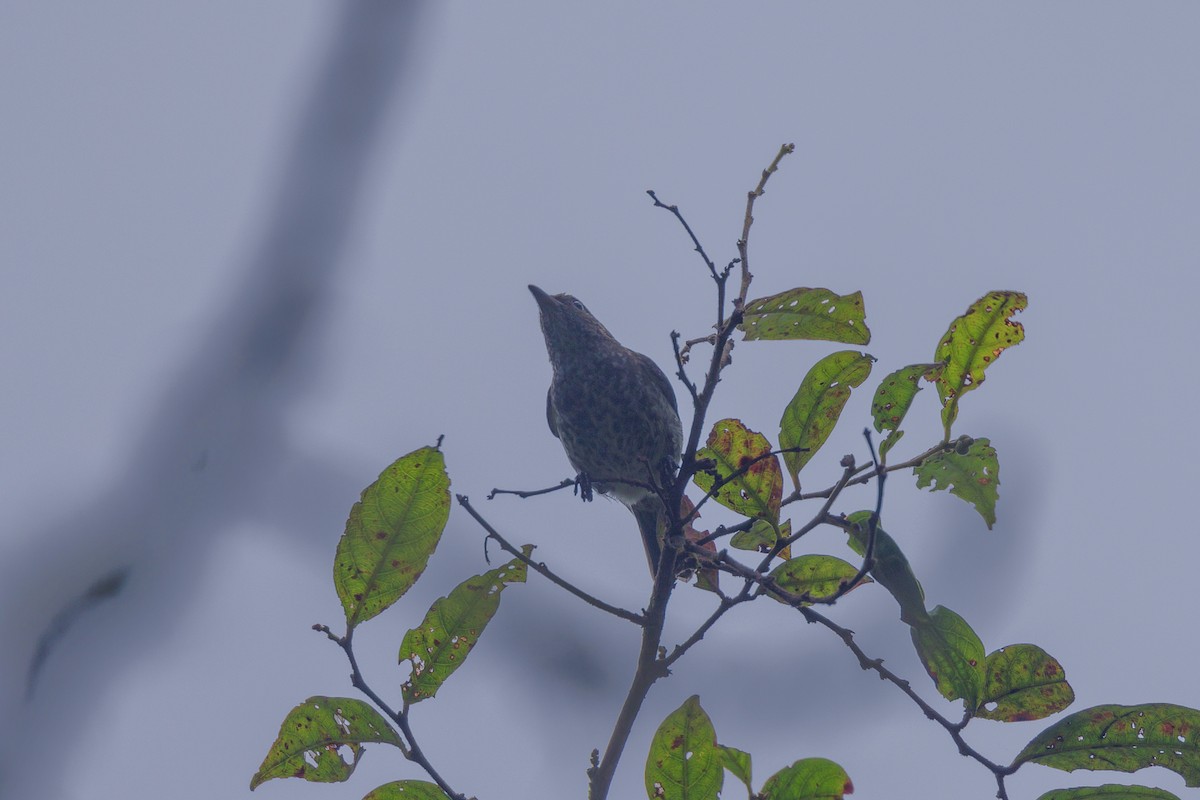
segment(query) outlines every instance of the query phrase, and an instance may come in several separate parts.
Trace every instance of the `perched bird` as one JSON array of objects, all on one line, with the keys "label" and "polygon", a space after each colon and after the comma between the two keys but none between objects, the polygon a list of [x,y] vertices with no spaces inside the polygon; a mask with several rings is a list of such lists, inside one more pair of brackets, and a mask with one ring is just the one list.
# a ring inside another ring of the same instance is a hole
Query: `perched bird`
[{"label": "perched bird", "polygon": [[576,297],[566,294],[549,295],[535,285],[528,286],[540,309],[540,321],[554,375],[547,396],[547,419],[551,432],[560,440],[572,466],[577,471],[584,499],[589,499],[589,487],[619,500],[634,513],[642,536],[651,573],[655,574],[661,550],[657,528],[664,505],[647,486],[664,483],[664,476],[673,476],[680,460],[683,434],[675,395],[667,375],[648,357],[622,346]]}]

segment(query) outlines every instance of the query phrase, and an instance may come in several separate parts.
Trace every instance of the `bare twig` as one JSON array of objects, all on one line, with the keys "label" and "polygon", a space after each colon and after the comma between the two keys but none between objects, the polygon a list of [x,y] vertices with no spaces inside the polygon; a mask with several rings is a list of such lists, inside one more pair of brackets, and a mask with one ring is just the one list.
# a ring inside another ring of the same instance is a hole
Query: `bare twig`
[{"label": "bare twig", "polygon": [[550,581],[594,607],[619,618],[644,626],[646,621],[644,617],[601,600],[577,587],[556,574],[543,563],[532,560],[505,538],[473,508],[467,496],[458,493],[456,500],[487,533],[489,538],[493,539],[507,552]]},{"label": "bare twig", "polygon": [[353,627],[343,637],[337,637],[326,625],[314,625],[313,629],[323,633],[343,650],[351,667],[351,684],[366,696],[389,718],[396,723],[402,733],[404,741],[401,751],[407,759],[419,765],[451,800],[467,800],[466,796],[453,790],[432,765],[417,742],[409,722],[406,708],[399,711],[393,709],[369,686],[361,672],[352,646]]},{"label": "bare twig", "polygon": [[491,500],[498,495],[513,495],[523,499],[555,492],[576,485],[577,479],[564,479],[558,484],[554,486],[535,490],[513,490],[497,488],[493,488],[487,496],[487,500]]},{"label": "bare twig", "polygon": [[753,223],[753,209],[756,199],[764,194],[766,184],[771,175],[778,169],[779,164],[783,157],[795,151],[795,144],[784,144],[769,166],[763,172],[760,180],[756,188],[748,193],[746,209],[742,234],[737,244],[740,258],[742,278],[738,297],[734,301],[735,308],[739,310],[743,308],[750,283],[753,277],[749,270],[748,249],[750,229]]}]

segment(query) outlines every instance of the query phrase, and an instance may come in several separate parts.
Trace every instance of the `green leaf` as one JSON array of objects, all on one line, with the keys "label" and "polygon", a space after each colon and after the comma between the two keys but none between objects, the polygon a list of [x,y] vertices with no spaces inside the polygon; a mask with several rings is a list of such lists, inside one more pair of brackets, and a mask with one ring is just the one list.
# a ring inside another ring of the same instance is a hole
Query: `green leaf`
[{"label": "green leaf", "polygon": [[718,749],[714,727],[710,719],[701,707],[697,695],[693,695],[663,721],[652,739],[645,770],[645,785],[650,800],[717,800],[723,785],[723,759]]},{"label": "green leaf", "polygon": [[[922,588],[896,541],[878,524],[875,532],[874,565],[869,574],[894,597],[900,607],[900,619],[911,626],[928,621],[929,615],[925,608],[925,599]],[[874,512],[860,511],[850,514],[846,519],[854,527],[848,533],[849,538],[848,545],[860,556],[865,556],[869,531],[868,525]]]},{"label": "green leaf", "polygon": [[722,766],[731,773],[746,786],[750,800],[753,800],[751,755],[743,751],[730,747],[718,744],[717,749]]},{"label": "green leaf", "polygon": [[[835,594],[843,584],[852,581],[858,574],[858,568],[841,559],[826,555],[803,555],[789,560],[775,568],[769,575],[779,588],[794,595],[803,596],[813,599],[821,599]],[[788,600],[772,592],[765,592],[772,598],[787,605],[792,605]]]},{"label": "green leaf", "polygon": [[996,521],[995,507],[998,500],[999,472],[997,453],[986,437],[971,441],[965,452],[954,450],[939,452],[927,458],[913,470],[917,478],[917,488],[931,487],[931,491],[949,489],[952,494],[972,504],[983,518],[990,531]]},{"label": "green leaf", "polygon": [[918,655],[941,695],[948,700],[963,699],[967,710],[977,709],[985,681],[985,651],[981,640],[961,616],[939,605],[929,615],[928,620],[912,627],[911,636]]},{"label": "green leaf", "polygon": [[1107,784],[1101,786],[1051,790],[1041,795],[1037,800],[1095,800],[1099,798],[1103,800],[1180,800],[1177,796],[1170,792],[1160,789],[1134,785],[1125,785]]},{"label": "green leaf", "polygon": [[[526,582],[527,564],[515,558],[507,564],[462,582],[447,596],[434,601],[421,625],[408,631],[402,642],[399,655],[400,661],[408,660],[413,667],[409,678],[401,687],[405,702],[411,704],[432,697],[448,677],[463,663],[499,606],[501,593],[507,584]],[[532,545],[522,547],[527,558],[532,551]]]},{"label": "green leaf", "polygon": [[799,287],[776,295],[746,302],[742,327],[745,340],[823,340],[851,344],[866,345],[870,340],[870,332],[865,323],[865,311],[861,291],[841,297],[827,289]]},{"label": "green leaf", "polygon": [[377,480],[364,490],[360,500],[351,509],[344,533],[337,546],[334,568],[334,582],[350,628],[377,615],[401,597],[419,578],[439,541],[449,515],[449,478],[446,473],[443,454],[434,447],[424,447],[400,458],[386,469]]},{"label": "green leaf", "polygon": [[1038,734],[1018,755],[1012,764],[1035,763],[1066,771],[1081,769],[1132,772],[1151,766],[1161,766],[1182,776],[1187,787],[1200,786],[1200,753],[1196,733],[1200,728],[1200,710],[1170,704],[1151,704],[1128,706],[1114,704],[1093,707],[1076,712]]},{"label": "green leaf", "polygon": [[[770,551],[780,539],[787,539],[791,534],[791,520],[786,520],[779,524],[778,533],[770,520],[759,519],[754,521],[748,530],[738,532],[730,539],[729,546],[737,549],[765,553]],[[790,553],[790,544],[780,555],[786,559]]]},{"label": "green leaf", "polygon": [[1039,647],[1029,644],[1017,644],[1000,649],[988,655],[985,663],[986,681],[976,716],[988,719],[1009,722],[1041,719],[1064,710],[1074,701],[1074,693],[1059,662]]},{"label": "green leaf", "polygon": [[848,775],[840,765],[825,758],[808,758],[800,760],[776,773],[766,781],[759,796],[763,800],[842,800],[845,794],[853,794],[854,788]]},{"label": "green leaf", "polygon": [[[265,781],[276,778],[296,777],[315,782],[341,782],[349,778],[363,752],[362,744],[370,742],[385,743],[401,747],[400,739],[379,713],[366,703],[356,699],[314,696],[292,709],[283,722],[278,736],[250,783],[251,791]],[[343,747],[349,747],[351,760],[344,761],[339,751]]]},{"label": "green leaf", "polygon": [[429,782],[417,780],[400,780],[381,785],[364,796],[363,800],[447,800],[447,795],[435,784]]},{"label": "green leaf", "polygon": [[899,427],[911,406],[916,394],[920,389],[919,380],[923,378],[928,382],[934,382],[941,373],[943,364],[914,364],[892,372],[881,381],[874,395],[871,408],[875,430],[882,433],[887,429],[888,433],[880,444],[879,453],[881,459],[885,459],[887,453],[899,440],[903,434]]},{"label": "green leaf", "polygon": [[869,375],[874,358],[868,354],[851,351],[838,351],[820,360],[809,370],[797,392],[785,409],[781,420],[780,445],[783,449],[800,448],[804,450],[783,453],[784,461],[794,482],[798,487],[798,473],[824,443],[832,431],[850,395],[851,389],[860,385]]},{"label": "green leaf", "polygon": [[943,406],[942,416],[946,440],[949,441],[951,427],[958,414],[958,403],[964,393],[977,388],[985,381],[985,369],[1000,356],[1004,350],[1025,340],[1023,325],[1010,319],[1014,314],[1025,309],[1029,301],[1024,293],[1010,291],[993,291],[978,300],[961,316],[955,319],[939,342],[934,355],[935,360],[946,365],[936,382],[937,391]]},{"label": "green leaf", "polygon": [[712,495],[719,503],[744,516],[777,520],[782,496],[782,475],[778,459],[770,454],[772,448],[764,436],[747,428],[738,419],[724,419],[714,424],[707,440],[707,445],[697,452],[697,459],[708,459],[715,462],[715,472],[699,471],[694,475],[694,481],[704,492],[710,492],[719,479],[724,484]]}]

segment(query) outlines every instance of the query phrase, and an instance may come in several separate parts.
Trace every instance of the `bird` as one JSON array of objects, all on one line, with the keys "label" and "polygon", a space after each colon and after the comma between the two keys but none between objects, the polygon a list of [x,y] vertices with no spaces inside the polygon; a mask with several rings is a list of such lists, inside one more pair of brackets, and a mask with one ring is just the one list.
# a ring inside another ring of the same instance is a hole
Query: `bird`
[{"label": "bird", "polygon": [[665,509],[659,497],[651,488],[673,478],[680,461],[683,435],[676,397],[669,379],[651,358],[623,346],[592,314],[582,302],[568,293],[551,295],[531,283],[528,288],[537,302],[542,330],[553,374],[547,394],[546,415],[550,430],[560,441],[569,461],[577,473],[577,483],[584,500],[590,500],[592,488],[621,502],[633,512],[639,527],[651,573],[655,575],[662,551],[657,527]]}]

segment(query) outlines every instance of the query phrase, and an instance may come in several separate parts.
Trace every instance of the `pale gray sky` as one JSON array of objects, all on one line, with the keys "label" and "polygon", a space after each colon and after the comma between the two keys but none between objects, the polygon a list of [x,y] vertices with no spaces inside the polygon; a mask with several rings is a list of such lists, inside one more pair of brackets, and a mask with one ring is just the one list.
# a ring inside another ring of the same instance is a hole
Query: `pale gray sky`
[{"label": "pale gray sky", "polygon": [[[715,260],[731,259],[747,191],[783,141],[797,143],[759,205],[752,243],[757,295],[802,285],[864,291],[877,372],[845,410],[843,429],[810,466],[812,484],[833,479],[841,453],[858,453],[874,382],[895,367],[928,359],[946,324],[989,288],[1027,291],[1027,342],[1001,358],[980,391],[964,399],[957,430],[993,439],[1001,461],[999,524],[989,533],[971,507],[944,493],[920,493],[900,474],[889,485],[886,525],[906,550],[930,600],[965,615],[989,648],[1033,641],[1060,659],[1078,696],[1076,706],[1161,701],[1200,707],[1189,602],[1200,543],[1186,506],[1195,491],[1192,326],[1200,236],[1200,7],[1190,3],[556,4],[445,4],[366,27],[402,53],[363,39],[364,70],[404,76],[391,87],[359,86],[380,123],[353,154],[294,162],[325,144],[296,138],[328,63],[345,8],[313,2],[10,4],[0,7],[0,326],[6,378],[0,409],[0,615],[4,798],[240,798],[289,708],[311,694],[353,695],[340,651],[308,629],[341,618],[329,575],[334,545],[356,493],[395,457],[444,435],[454,490],[472,495],[494,523],[587,586],[631,608],[642,604],[643,559],[627,513],[612,502],[585,507],[567,497],[483,502],[490,487],[551,485],[569,469],[542,416],[549,371],[527,283],[579,295],[620,340],[670,366],[669,330],[702,336],[710,323],[710,282],[680,228],[642,192],[679,204]],[[659,719],[697,692],[725,743],[753,752],[757,781],[799,757],[823,755],[844,764],[862,797],[990,797],[995,783],[897,692],[860,671],[843,647],[782,607],[736,613],[653,691],[613,795],[639,798],[646,745]],[[587,753],[605,742],[636,651],[634,630],[591,614],[540,580],[512,589],[468,665],[413,720],[423,744],[459,790],[485,799],[583,795]],[[436,596],[483,568],[481,531],[456,509],[428,573],[409,596],[358,634],[364,668],[382,692],[396,691],[398,641]],[[836,344],[740,344],[711,417],[736,416],[774,439],[781,411],[810,364]],[[102,574],[132,564],[127,591],[77,624],[49,659],[34,704],[21,705],[21,667],[52,614]],[[889,597],[868,586],[833,613],[933,700]],[[421,775],[395,754],[375,747],[347,785],[270,781],[255,792],[261,798],[358,798],[383,781]],[[1068,774],[1027,767],[1008,782],[1014,798],[1060,786],[1132,781],[1182,791],[1174,773]],[[976,722],[968,737],[996,761],[1008,761],[1043,725]],[[938,435],[931,391],[920,396],[897,456],[918,452]],[[673,632],[680,639],[712,609],[707,594],[680,589]],[[324,180],[344,205],[289,206]],[[271,314],[244,318],[277,284],[288,291]],[[841,537],[825,532],[812,546],[840,555]],[[870,502],[865,492],[847,497],[846,512]],[[240,393],[214,390],[233,375]]]}]

